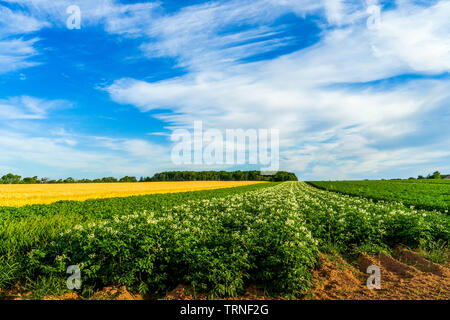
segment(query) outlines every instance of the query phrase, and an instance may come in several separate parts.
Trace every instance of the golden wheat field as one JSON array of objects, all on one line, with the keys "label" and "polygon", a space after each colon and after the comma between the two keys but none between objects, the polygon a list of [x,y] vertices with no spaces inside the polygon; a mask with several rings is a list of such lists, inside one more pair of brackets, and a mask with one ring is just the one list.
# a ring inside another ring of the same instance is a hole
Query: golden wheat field
[{"label": "golden wheat field", "polygon": [[189,181],[185,182],[150,182],[128,183],[98,183],[66,184],[58,184],[0,185],[0,206],[13,206],[17,207],[29,204],[47,204],[62,200],[76,200],[81,201],[89,199],[102,198],[123,197],[135,195],[140,195],[160,193],[170,193],[190,191],[223,188],[248,185],[252,184],[261,183],[256,181]]}]

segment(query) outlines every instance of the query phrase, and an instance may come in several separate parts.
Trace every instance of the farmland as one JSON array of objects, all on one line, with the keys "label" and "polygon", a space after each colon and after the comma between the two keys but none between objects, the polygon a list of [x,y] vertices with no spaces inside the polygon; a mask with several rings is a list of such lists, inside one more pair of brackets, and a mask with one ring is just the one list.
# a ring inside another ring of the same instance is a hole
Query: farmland
[{"label": "farmland", "polygon": [[422,180],[404,180],[382,181],[318,181],[308,182],[314,186],[326,190],[354,196],[359,196],[379,201],[382,200],[400,202],[408,206],[413,206],[417,208],[428,210],[438,210],[447,213],[450,209],[450,180],[440,180],[424,179]]},{"label": "farmland", "polygon": [[20,206],[34,204],[47,204],[62,200],[71,200],[82,201],[88,199],[121,197],[150,194],[163,193],[168,193],[201,190],[232,187],[260,183],[256,181],[187,181],[183,182],[160,182],[138,183],[101,183],[85,184],[81,183],[67,184],[28,184],[4,185],[0,184],[0,206]]},{"label": "farmland", "polygon": [[[301,182],[260,184],[226,189],[93,200],[82,202],[67,201],[48,205],[37,205],[20,208],[4,208],[0,210],[1,223],[0,227],[1,247],[0,288],[9,288],[19,282],[39,297],[65,293],[66,268],[70,265],[79,265],[83,276],[82,296],[90,296],[95,291],[109,286],[123,286],[134,292],[154,298],[163,296],[182,283],[195,293],[205,294],[209,297],[222,296],[226,297],[242,295],[249,286],[254,285],[270,296],[301,297],[314,289],[316,270],[327,265],[322,254],[335,254],[352,262],[363,253],[364,262],[377,253],[384,264],[399,244],[411,249],[439,247],[440,252],[447,252],[450,235],[450,220],[448,214],[411,208],[400,203],[380,202],[320,190]],[[447,283],[433,273],[432,283],[439,287],[437,296],[449,297]],[[445,257],[440,263],[448,263]]]}]

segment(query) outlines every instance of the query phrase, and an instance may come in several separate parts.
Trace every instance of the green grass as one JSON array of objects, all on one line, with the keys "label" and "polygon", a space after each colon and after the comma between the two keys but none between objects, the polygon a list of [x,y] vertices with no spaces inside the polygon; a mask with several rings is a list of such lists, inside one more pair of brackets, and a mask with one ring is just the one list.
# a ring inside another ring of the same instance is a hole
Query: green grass
[{"label": "green grass", "polygon": [[424,243],[420,245],[418,252],[425,258],[433,262],[446,266],[447,262],[450,261],[450,252],[449,245],[448,241],[441,240],[431,243]]},{"label": "green grass", "polygon": [[448,212],[450,208],[450,180],[431,180],[425,179],[423,180],[399,180],[349,181],[313,181],[307,182],[313,186],[325,190],[353,196],[357,196],[380,201],[400,202],[407,206],[413,206],[418,209],[431,210],[437,210],[443,212]]}]

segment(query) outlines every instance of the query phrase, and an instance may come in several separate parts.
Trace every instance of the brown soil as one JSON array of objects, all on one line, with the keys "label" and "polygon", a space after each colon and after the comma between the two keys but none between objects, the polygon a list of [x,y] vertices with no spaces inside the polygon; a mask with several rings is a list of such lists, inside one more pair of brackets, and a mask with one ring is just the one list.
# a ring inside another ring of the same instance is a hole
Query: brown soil
[{"label": "brown soil", "polygon": [[[194,295],[192,291],[189,288],[189,286],[183,285],[179,285],[167,295],[159,299],[160,300],[207,300],[208,298],[206,294],[198,294]],[[257,288],[257,287],[253,285],[246,289],[245,295],[235,297],[231,297],[225,298],[215,297],[214,300],[273,300],[274,298],[269,297],[265,295],[263,291]],[[282,299],[281,297],[276,299]]]},{"label": "brown soil", "polygon": [[345,300],[349,299],[354,300],[376,298],[376,293],[364,286],[366,276],[357,269],[349,264],[339,256],[335,255],[329,255],[321,254],[319,267],[313,270],[314,280],[314,288],[304,299],[331,300]]},{"label": "brown soil", "polygon": [[[100,291],[96,292],[92,298],[94,300],[142,300],[144,299],[141,295],[137,294],[130,293],[125,286],[120,287],[105,287]],[[75,293],[67,293],[61,296],[53,297],[52,296],[44,298],[44,300],[75,300],[80,299],[79,295]]]},{"label": "brown soil", "polygon": [[[334,300],[409,300],[450,299],[450,269],[446,267],[430,262],[417,254],[407,249],[400,248],[396,250],[403,257],[408,257],[412,264],[417,264],[418,268],[404,263],[385,254],[377,256],[371,256],[361,253],[355,267],[337,255],[321,254],[319,266],[312,271],[314,278],[314,288],[301,299]],[[366,273],[367,267],[371,265],[380,266],[381,276],[381,289],[368,289],[366,282],[370,274]],[[180,285],[162,299],[167,300],[189,300],[194,298],[186,286]],[[251,285],[244,295],[233,299],[250,299],[257,300],[270,299],[261,291]],[[205,295],[197,295],[195,299],[205,299]],[[284,299],[280,297],[275,299]]]},{"label": "brown soil", "polygon": [[[429,261],[413,251],[400,247],[395,249],[394,254],[399,260],[385,254],[381,254],[377,256],[372,256],[361,253],[355,265],[351,265],[338,255],[328,254],[321,254],[318,267],[312,270],[314,286],[302,299],[326,300],[423,300],[450,299],[450,268]],[[98,300],[141,300],[149,298],[136,294],[130,293],[126,287],[107,287],[95,293],[93,299]],[[187,285],[179,285],[160,300],[190,300],[195,299],[199,300],[208,299],[207,295],[203,294],[194,295]],[[244,295],[233,298],[226,298],[226,300],[256,300],[285,299],[281,297],[273,298],[268,297],[255,286],[249,286]],[[366,282],[369,275],[366,271],[371,264],[380,267],[381,275],[381,289],[368,289]],[[13,290],[6,293],[6,299],[30,299],[30,293],[21,293],[18,286]],[[54,300],[81,299],[76,293],[69,293],[56,297],[46,297],[45,300]]]},{"label": "brown soil", "polygon": [[418,269],[424,272],[430,272],[436,275],[443,277],[450,277],[449,269],[444,267],[440,265],[427,260],[420,255],[410,250],[404,248],[398,247],[395,251],[396,256],[403,262],[408,263],[406,264],[412,265]]},{"label": "brown soil", "polygon": [[[358,260],[359,271],[367,278],[369,275],[364,273],[369,265],[375,265],[380,267],[381,271],[381,290],[370,290],[365,287],[365,291],[375,292],[376,296],[366,294],[364,299],[378,299],[401,300],[418,299],[422,300],[439,299],[450,299],[450,279],[448,276],[448,268],[442,267],[442,275],[438,275],[425,269],[421,270],[401,262],[391,257],[384,254],[375,257],[361,254]],[[412,252],[400,249],[400,255],[418,256]],[[421,258],[429,264],[433,264]],[[364,287],[365,283],[361,285]]]}]

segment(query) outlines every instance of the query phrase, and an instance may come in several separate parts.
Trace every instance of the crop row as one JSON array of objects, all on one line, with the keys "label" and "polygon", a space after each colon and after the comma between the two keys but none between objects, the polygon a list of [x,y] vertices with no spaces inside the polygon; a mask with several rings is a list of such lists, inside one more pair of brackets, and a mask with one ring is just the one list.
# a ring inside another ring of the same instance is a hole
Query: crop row
[{"label": "crop row", "polygon": [[79,201],[61,201],[51,204],[28,205],[21,207],[0,207],[0,289],[13,285],[28,275],[25,263],[26,259],[26,253],[33,249],[45,248],[49,243],[58,237],[60,233],[77,225],[85,225],[111,219],[115,216],[123,216],[146,210],[150,210],[154,212],[159,212],[190,200],[196,200],[225,197],[250,191],[257,190],[275,185],[274,183],[265,183],[247,186],[210,190],[165,194],[153,194],[149,195]]},{"label": "crop row", "polygon": [[375,250],[391,247],[399,243],[416,248],[419,244],[440,241],[448,243],[450,236],[450,217],[443,213],[411,209],[399,203],[379,202],[337,194],[316,189],[301,182],[287,182],[274,186],[216,198],[193,200],[157,211],[143,210],[131,214],[115,215],[98,221],[75,225],[62,231],[47,245],[34,248],[27,252],[25,261],[28,278],[64,276],[67,265],[80,265],[84,283],[96,287],[121,284],[144,293],[164,293],[180,283],[189,284],[194,290],[222,296],[237,295],[250,283],[256,284],[272,294],[299,295],[310,286],[311,275],[309,270],[315,265],[319,250],[334,246],[344,251]]},{"label": "crop row", "polygon": [[27,262],[32,275],[64,274],[68,265],[79,265],[85,282],[99,286],[119,284],[141,292],[163,292],[180,283],[188,283],[193,289],[216,295],[234,296],[242,292],[249,282],[258,284],[271,294],[294,294],[308,287],[310,278],[309,268],[314,266],[318,252],[317,243],[312,237],[303,220],[293,209],[296,205],[292,192],[293,184],[282,184],[273,187],[226,197],[192,201],[158,212],[144,211],[129,215],[115,217],[107,221],[76,226],[61,233],[59,237],[45,248],[29,251]]},{"label": "crop row", "polygon": [[[388,181],[367,181],[316,181],[308,183],[318,188],[329,191],[337,192],[344,194],[368,198],[375,200],[383,200],[396,202],[400,202],[406,205],[426,210],[438,210],[447,213],[450,209],[450,184],[443,182],[444,180],[429,180]],[[429,181],[427,182],[417,182],[419,181]],[[436,182],[428,182],[430,181],[438,181]]]},{"label": "crop row", "polygon": [[398,244],[402,244],[416,249],[420,244],[431,244],[437,242],[449,243],[450,239],[450,218],[448,214],[436,211],[426,211],[409,207],[397,202],[375,201],[369,199],[349,196],[317,189],[304,183],[296,184],[299,208],[314,236],[323,244],[333,244],[348,250],[355,248],[370,248],[379,247],[391,248]]}]

